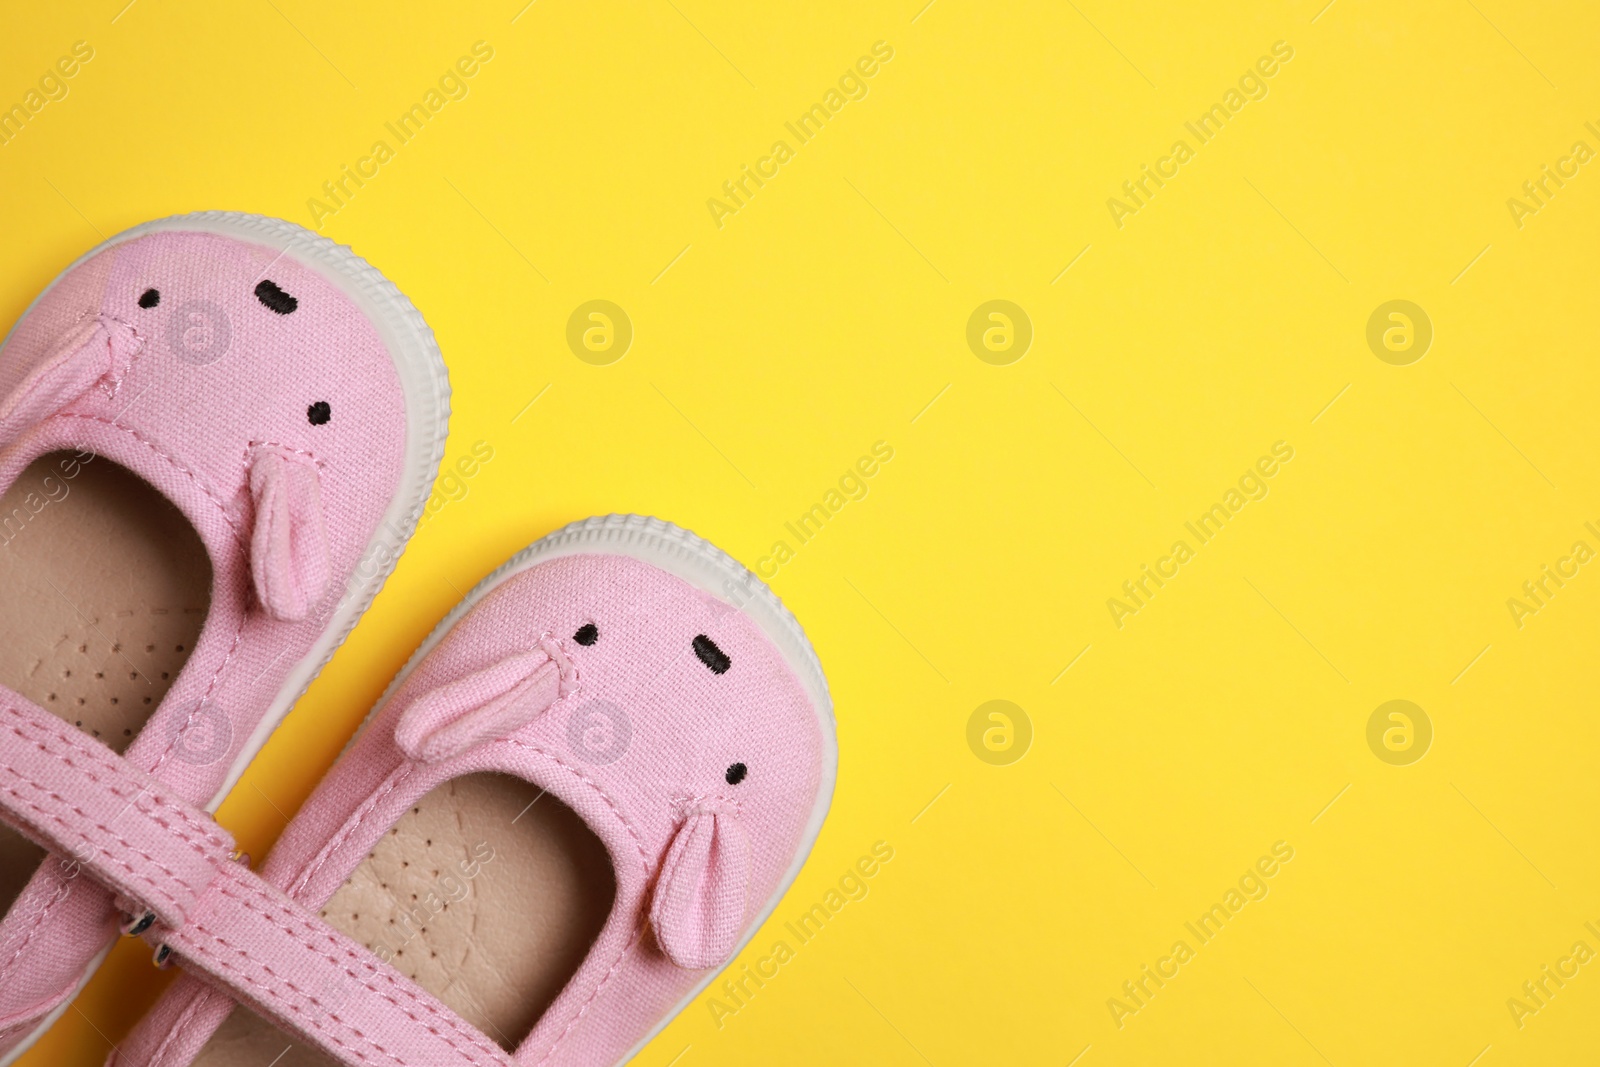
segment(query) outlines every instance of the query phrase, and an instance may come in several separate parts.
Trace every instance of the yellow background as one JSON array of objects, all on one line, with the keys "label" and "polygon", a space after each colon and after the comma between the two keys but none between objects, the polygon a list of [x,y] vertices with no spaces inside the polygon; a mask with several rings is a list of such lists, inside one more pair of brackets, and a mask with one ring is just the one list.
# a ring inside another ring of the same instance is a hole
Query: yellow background
[{"label": "yellow background", "polygon": [[[1505,1002],[1600,923],[1593,635],[1600,620],[1600,567],[1590,564],[1519,630],[1505,603],[1600,521],[1594,320],[1600,165],[1591,163],[1519,229],[1505,203],[1600,120],[1596,12],[1576,3],[1475,0],[1250,4],[984,3],[956,0],[759,5],[698,1],[393,4],[358,13],[304,0],[9,5],[0,42],[0,103],[12,103],[79,39],[96,55],[0,155],[0,321],[9,324],[63,266],[104,237],[156,216],[219,207],[312,222],[308,203],[480,39],[495,57],[322,228],[396,280],[436,329],[456,389],[449,461],[487,441],[496,457],[423,527],[374,607],[223,806],[219,818],[260,858],[404,658],[465,590],[517,548],[573,519],[616,510],[652,513],[693,528],[751,565],[879,439],[896,455],[773,581],[814,639],[837,698],[842,770],[833,810],[807,868],[742,960],[750,963],[879,839],[896,857],[753,1001],[718,1027],[700,998],[639,1057],[642,1064],[973,1063],[1563,1064],[1587,1061],[1600,1039],[1600,963],[1591,962],[1519,1030]],[[97,1064],[159,990],[145,945],[126,943],[25,1064]],[[1119,630],[1105,604],[1280,439],[1296,454],[1228,527]],[[1269,888],[1119,1029],[1107,1004],[1280,839],[1295,849]],[[1267,87],[1119,230],[1107,204],[1279,41],[1295,50]],[[1390,698],[1415,701],[1434,724],[1432,750],[1408,767],[1382,763],[1365,742],[1368,715]],[[567,316],[597,297],[625,307],[636,336],[620,363],[591,367],[567,350]],[[982,763],[966,743],[968,716],[989,699],[1014,700],[1033,723],[1032,750],[1008,767]],[[1368,315],[1396,297],[1425,308],[1436,337],[1419,363],[1391,367],[1366,347]],[[991,367],[967,349],[967,317],[994,297],[1025,308],[1036,336],[1020,362]],[[809,145],[783,130],[880,39],[895,55]],[[705,202],[782,137],[796,156],[720,229]]]}]

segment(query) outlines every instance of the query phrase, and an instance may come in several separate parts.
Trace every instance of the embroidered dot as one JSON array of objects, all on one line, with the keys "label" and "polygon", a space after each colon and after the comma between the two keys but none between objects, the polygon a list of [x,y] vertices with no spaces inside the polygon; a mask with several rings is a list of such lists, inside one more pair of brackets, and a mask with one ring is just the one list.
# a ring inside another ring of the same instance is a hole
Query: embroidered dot
[{"label": "embroidered dot", "polygon": [[319,426],[327,424],[331,418],[331,405],[325,401],[318,401],[309,406],[307,410],[307,417],[310,425]]},{"label": "embroidered dot", "polygon": [[747,766],[741,761],[730,766],[725,773],[725,780],[730,785],[737,785],[747,776],[748,770]]},{"label": "embroidered dot", "polygon": [[692,644],[695,653],[702,663],[714,673],[719,675],[725,673],[731,667],[731,660],[708,636],[701,634],[694,638]]},{"label": "embroidered dot", "polygon": [[597,627],[593,622],[582,625],[574,634],[573,640],[584,647],[595,645],[599,635]]},{"label": "embroidered dot", "polygon": [[254,288],[254,294],[265,307],[279,315],[286,315],[295,311],[298,305],[297,299],[283,290],[275,283],[270,280],[263,280]]},{"label": "embroidered dot", "polygon": [[139,307],[146,309],[154,308],[160,303],[160,292],[154,288],[149,288],[142,293],[137,302]]}]

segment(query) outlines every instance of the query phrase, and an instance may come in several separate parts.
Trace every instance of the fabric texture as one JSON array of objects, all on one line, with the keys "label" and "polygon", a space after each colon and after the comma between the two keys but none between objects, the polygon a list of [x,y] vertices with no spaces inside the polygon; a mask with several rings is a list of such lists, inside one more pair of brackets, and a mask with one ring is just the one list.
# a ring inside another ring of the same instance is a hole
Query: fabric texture
[{"label": "fabric texture", "polygon": [[[778,889],[802,842],[821,784],[825,740],[803,686],[756,623],[724,602],[644,562],[616,556],[582,555],[551,560],[507,577],[459,620],[389,697],[286,830],[262,869],[264,878],[309,912],[320,910],[401,816],[442,782],[484,771],[507,773],[538,785],[573,810],[603,843],[613,863],[617,896],[610,916],[575,975],[511,1056],[516,1065],[599,1065],[616,1063],[716,967],[725,964],[762,903]],[[226,1018],[232,1005],[208,980],[186,975],[174,985],[122,1046],[118,1067],[185,1067]],[[600,636],[590,646],[556,638],[559,654],[570,660],[573,686],[560,689],[536,649],[552,634],[574,634],[595,625]],[[696,653],[697,635],[712,639],[730,662],[722,674],[710,670]],[[429,742],[465,722],[471,727],[435,748]],[[257,1010],[286,1019],[285,1004],[265,1004]],[[747,772],[731,785],[727,769],[740,762]],[[541,696],[532,699],[528,680],[543,678]]]},{"label": "fabric texture", "polygon": [[[210,614],[183,669],[122,758],[192,806],[210,802],[280,692],[322,635],[400,484],[408,418],[399,376],[374,327],[342,291],[289,253],[203,232],[159,231],[112,246],[69,271],[17,324],[0,358],[0,493],[42,454],[71,449],[89,452],[127,468],[170,500],[198,532],[214,568]],[[0,1002],[0,1054],[16,1046],[76,985],[114,933],[118,916],[111,893],[62,862],[49,860],[0,921]],[[263,275],[298,299],[292,315],[268,309],[253,292]],[[308,404],[330,401],[333,418],[322,426],[307,421]],[[0,763],[9,762],[18,739],[0,736]],[[161,298],[145,307],[140,298],[154,288]]]},{"label": "fabric texture", "polygon": [[66,333],[20,386],[0,404],[0,448],[7,444],[25,429],[60,410],[99,383],[113,388],[127,371],[131,360],[143,348],[143,342],[129,324],[105,314],[87,317]]},{"label": "fabric texture", "polygon": [[262,445],[254,448],[250,464],[250,489],[255,511],[250,547],[251,571],[258,600],[271,616],[286,621],[301,621],[324,596],[331,576],[328,537],[323,514],[318,468],[313,457],[278,446]]},{"label": "fabric texture", "polygon": [[219,865],[230,861],[233,839],[210,818],[99,742],[9,690],[0,686],[0,738],[6,743],[6,760],[0,764],[0,811],[8,823],[53,852],[91,870],[97,882],[171,927],[184,926]]},{"label": "fabric texture", "polygon": [[487,668],[420,695],[401,717],[395,729],[396,744],[411,759],[430,763],[460,754],[475,745],[509,735],[552,704],[562,693],[562,675],[572,673],[564,656],[552,648],[554,656],[544,650],[514,653]]},{"label": "fabric texture", "polygon": [[697,808],[691,811],[671,842],[651,903],[650,920],[656,939],[665,954],[681,967],[693,969],[715,967],[726,961],[737,942],[745,916],[749,875],[749,842],[734,812]]},{"label": "fabric texture", "polygon": [[406,1063],[491,1067],[509,1063],[508,1056],[390,968],[339,935],[234,860],[233,841],[208,815],[184,802],[100,743],[9,691],[0,691],[0,736],[7,736],[11,761],[0,765],[0,806],[8,820],[41,843],[72,859],[87,875],[117,893],[118,905],[135,918],[128,928],[158,947],[158,956],[180,955],[187,967],[233,987],[246,1001],[279,1007],[301,1037],[331,1052],[364,1061],[375,1054]]}]

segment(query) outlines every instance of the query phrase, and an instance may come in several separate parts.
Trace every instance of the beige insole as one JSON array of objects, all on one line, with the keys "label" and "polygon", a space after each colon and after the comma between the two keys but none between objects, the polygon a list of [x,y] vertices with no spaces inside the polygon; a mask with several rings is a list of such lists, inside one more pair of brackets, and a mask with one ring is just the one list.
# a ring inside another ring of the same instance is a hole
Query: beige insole
[{"label": "beige insole", "polygon": [[[46,710],[88,732],[119,752],[128,746],[161,701],[193,649],[209,610],[212,581],[210,560],[196,531],[172,503],[134,474],[104,458],[74,452],[48,453],[31,464],[0,499],[0,681]],[[0,826],[0,914],[7,910],[44,858],[43,851],[9,829]]]},{"label": "beige insole", "polygon": [[[514,1050],[577,970],[610,914],[615,894],[614,876],[606,848],[573,811],[529,783],[505,775],[484,773],[453,780],[431,791],[391,828],[320,913],[327,922],[378,953],[507,1050]],[[236,1010],[198,1055],[195,1067],[333,1067],[337,1062],[298,1043],[249,1010]],[[331,997],[368,995],[358,988],[331,993]]]}]

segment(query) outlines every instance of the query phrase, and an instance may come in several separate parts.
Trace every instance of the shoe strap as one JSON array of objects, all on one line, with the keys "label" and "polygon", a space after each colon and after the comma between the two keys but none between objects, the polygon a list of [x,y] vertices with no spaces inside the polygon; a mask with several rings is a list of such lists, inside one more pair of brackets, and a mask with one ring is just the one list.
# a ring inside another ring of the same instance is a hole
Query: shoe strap
[{"label": "shoe strap", "polygon": [[425,1065],[441,1067],[511,1067],[510,1055],[407,977],[242,865],[230,864],[218,877],[185,927],[168,930],[157,924],[144,937],[169,949],[188,973],[226,989],[235,999],[338,1061],[356,1067]]},{"label": "shoe strap", "polygon": [[40,845],[76,862],[87,876],[113,890],[132,917],[128,929],[154,946],[158,962],[172,961],[226,989],[239,1000],[344,1064],[447,1067],[509,1067],[511,1056],[405,976],[237,861],[232,837],[202,811],[98,741],[0,685],[0,817]]},{"label": "shoe strap", "polygon": [[233,867],[234,841],[210,816],[95,739],[6,688],[0,686],[0,817],[38,844],[74,862],[90,876],[128,901],[136,901],[166,926],[182,926],[221,868]]},{"label": "shoe strap", "polygon": [[345,1064],[437,1064],[441,1067],[506,1067],[511,1057],[415,983],[235,860],[234,839],[208,815],[88,735],[0,685],[0,816],[40,845],[75,861],[88,876],[118,894],[118,903],[134,916],[129,928],[157,948],[157,961],[171,960],[226,987],[239,999]]}]

